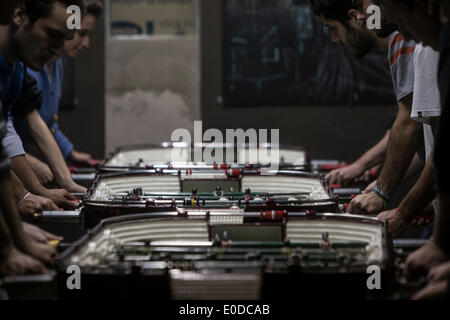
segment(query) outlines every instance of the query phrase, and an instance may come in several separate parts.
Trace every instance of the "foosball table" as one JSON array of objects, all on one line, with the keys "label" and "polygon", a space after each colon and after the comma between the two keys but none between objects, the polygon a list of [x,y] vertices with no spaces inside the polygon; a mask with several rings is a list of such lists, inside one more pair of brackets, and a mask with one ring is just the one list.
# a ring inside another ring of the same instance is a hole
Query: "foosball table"
[{"label": "foosball table", "polygon": [[[334,298],[343,296],[347,299],[362,299],[377,296],[366,287],[367,269],[371,265],[379,268],[384,287],[392,273],[392,248],[386,234],[385,222],[365,217],[336,214],[312,214],[301,212],[292,212],[273,217],[267,217],[256,212],[247,212],[241,209],[206,210],[194,209],[180,212],[172,211],[149,214],[130,215],[107,219],[65,251],[58,260],[63,296],[67,298],[92,298],[96,297],[178,299],[214,299],[227,300],[280,299],[294,296],[298,298]],[[66,269],[75,264],[81,270],[83,289],[77,292],[64,289],[67,277]]]},{"label": "foosball table", "polygon": [[90,188],[83,202],[83,211],[85,220],[89,225],[94,225],[104,218],[127,214],[154,212],[181,209],[242,209],[246,211],[267,212],[276,215],[282,214],[286,211],[339,212],[339,205],[337,199],[321,176],[295,171],[269,171],[238,169],[212,170],[195,168],[182,170],[163,169],[107,174],[100,174]]},{"label": "foosball table", "polygon": [[[230,164],[219,164],[215,162],[196,162],[192,150],[185,145],[164,143],[160,145],[119,148],[101,164],[80,203],[80,209],[72,212],[43,212],[41,218],[60,221],[80,221],[85,234],[76,242],[64,244],[64,250],[58,258],[57,278],[60,298],[93,298],[97,297],[175,299],[282,299],[286,297],[333,299],[341,297],[347,299],[407,298],[422,284],[405,281],[402,272],[406,254],[423,243],[410,240],[395,242],[388,238],[386,223],[371,217],[344,215],[344,204],[361,191],[357,189],[343,189],[328,184],[321,174],[342,165],[338,162],[310,161],[307,152],[300,148],[280,148],[279,153],[278,170],[271,170],[270,164],[258,158],[256,162],[248,162],[259,152],[260,146],[245,145],[247,152],[233,146],[221,145],[222,153],[232,152],[235,161]],[[74,265],[81,270],[83,290],[67,290],[68,269]],[[367,284],[372,270],[380,272],[381,290],[371,290]]]},{"label": "foosball table", "polygon": [[[307,172],[311,170],[309,155],[305,149],[297,147],[275,145],[268,143],[259,145],[247,144],[238,145],[213,143],[208,144],[200,143],[189,145],[185,143],[179,143],[165,142],[158,145],[142,145],[121,147],[112,152],[103,163],[99,166],[100,172],[106,172],[129,171],[147,169],[166,169],[171,168],[178,169],[182,169],[187,167],[198,166],[205,168],[212,168],[215,163],[221,164],[227,163],[242,167],[249,164],[260,167],[267,167],[272,164],[277,166],[280,169],[293,169]],[[213,161],[215,154],[220,152],[220,161]],[[277,157],[271,157],[271,151],[276,149]],[[211,160],[206,158],[206,154],[212,155]]]}]

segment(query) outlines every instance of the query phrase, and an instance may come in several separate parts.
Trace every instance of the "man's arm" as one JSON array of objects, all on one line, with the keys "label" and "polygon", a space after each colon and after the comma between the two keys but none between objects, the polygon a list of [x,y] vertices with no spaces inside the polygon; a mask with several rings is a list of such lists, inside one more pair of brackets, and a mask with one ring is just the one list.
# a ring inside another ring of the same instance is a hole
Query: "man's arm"
[{"label": "man's arm", "polygon": [[29,273],[38,274],[47,273],[47,271],[43,265],[37,260],[20,252],[14,245],[7,225],[2,212],[0,208],[0,275],[21,275]]},{"label": "man's arm", "polygon": [[450,257],[450,194],[439,194],[439,208],[437,216],[435,221],[434,234],[434,241],[439,248],[445,252],[448,257]]},{"label": "man's arm", "polygon": [[381,174],[378,180],[378,185],[383,192],[388,195],[393,195],[411,163],[414,156],[421,131],[423,127],[421,124],[411,119],[412,94],[399,103],[399,113],[392,130],[388,145],[386,161]]},{"label": "man's arm", "polygon": [[0,199],[3,216],[7,225],[12,239],[16,247],[26,253],[47,263],[52,264],[52,258],[56,251],[54,248],[49,245],[41,244],[31,241],[26,236],[24,232],[22,222],[18,213],[16,205],[13,198],[10,186],[11,184],[11,179],[9,174],[3,174],[0,183]]},{"label": "man's arm", "polygon": [[47,198],[51,200],[57,205],[65,209],[73,210],[77,207],[77,203],[72,202],[77,199],[65,190],[47,189],[42,186],[39,182],[36,176],[29,166],[24,156],[19,156],[11,159],[13,166],[14,171],[18,177],[24,185],[27,190],[34,194]]},{"label": "man's arm", "polygon": [[[399,103],[399,111],[391,132],[387,149],[386,160],[381,174],[377,181],[377,185],[386,196],[393,195],[411,163],[415,153],[422,126],[410,118],[411,113],[412,93]],[[364,213],[371,214],[377,214],[383,210],[385,201],[378,195],[374,192],[370,192],[359,196],[352,200],[347,211],[356,214]]]},{"label": "man's arm", "polygon": [[367,170],[380,163],[384,161],[385,157],[390,134],[390,130],[388,130],[380,141],[350,166],[334,170],[329,173],[325,178],[332,184],[346,184],[359,177]]},{"label": "man's arm", "polygon": [[27,119],[29,126],[30,132],[40,149],[49,164],[55,178],[61,187],[71,192],[79,192],[81,193],[86,192],[86,188],[80,186],[73,181],[70,172],[59,148],[56,142],[44,121],[42,119],[38,112],[35,110],[27,115]]},{"label": "man's arm", "polygon": [[394,237],[398,236],[409,225],[430,203],[436,197],[436,193],[433,187],[434,181],[434,164],[431,157],[427,162],[427,163],[419,179],[403,200],[398,209],[391,210],[383,212],[378,215],[378,218],[389,222],[389,233]]},{"label": "man's arm", "polygon": [[25,157],[33,171],[34,171],[39,180],[41,184],[47,184],[53,181],[53,175],[50,169],[47,164],[44,163],[35,157],[27,153]]},{"label": "man's arm", "polygon": [[31,216],[37,213],[44,211],[55,211],[59,210],[58,206],[49,199],[32,194],[27,191],[17,176],[11,171],[11,181],[13,193],[14,200],[18,205],[18,209],[20,214],[26,216]]}]

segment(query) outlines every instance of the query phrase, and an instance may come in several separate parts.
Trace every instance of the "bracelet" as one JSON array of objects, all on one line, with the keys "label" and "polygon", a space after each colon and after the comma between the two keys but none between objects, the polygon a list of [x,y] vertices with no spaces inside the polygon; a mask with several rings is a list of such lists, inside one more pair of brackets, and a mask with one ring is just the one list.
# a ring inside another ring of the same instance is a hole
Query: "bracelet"
[{"label": "bracelet", "polygon": [[29,191],[23,198],[23,199],[18,202],[17,206],[21,206],[19,205],[28,198],[31,194]]},{"label": "bracelet", "polygon": [[390,199],[390,197],[383,192],[377,185],[373,190],[373,192],[383,200],[384,209],[386,210],[387,207],[387,203]]}]

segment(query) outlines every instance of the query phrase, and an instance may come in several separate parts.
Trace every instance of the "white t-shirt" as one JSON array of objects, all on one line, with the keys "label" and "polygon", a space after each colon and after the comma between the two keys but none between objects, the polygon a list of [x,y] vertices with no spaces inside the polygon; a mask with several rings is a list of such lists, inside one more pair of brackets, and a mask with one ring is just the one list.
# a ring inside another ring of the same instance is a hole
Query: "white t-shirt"
[{"label": "white t-shirt", "polygon": [[[414,54],[414,91],[411,118],[423,124],[425,149],[427,162],[434,146],[434,136],[430,125],[432,117],[440,117],[441,113],[441,107],[440,94],[438,84],[438,70],[440,54],[429,47],[425,47],[421,44],[417,44]],[[438,204],[437,200],[434,200],[433,205],[436,213]]]},{"label": "white t-shirt", "polygon": [[436,117],[440,117],[441,113],[440,93],[437,80],[438,78],[439,53],[429,47],[425,47],[421,44],[417,44],[414,54],[414,91],[411,118],[422,123],[430,124],[430,118]]}]

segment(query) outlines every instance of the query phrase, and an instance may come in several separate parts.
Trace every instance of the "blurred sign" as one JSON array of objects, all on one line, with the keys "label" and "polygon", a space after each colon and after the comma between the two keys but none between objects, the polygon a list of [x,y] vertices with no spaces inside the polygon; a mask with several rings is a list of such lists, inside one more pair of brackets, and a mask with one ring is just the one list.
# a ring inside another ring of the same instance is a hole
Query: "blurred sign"
[{"label": "blurred sign", "polygon": [[111,0],[111,32],[113,36],[122,35],[181,35],[194,34],[196,27],[195,0]]}]

